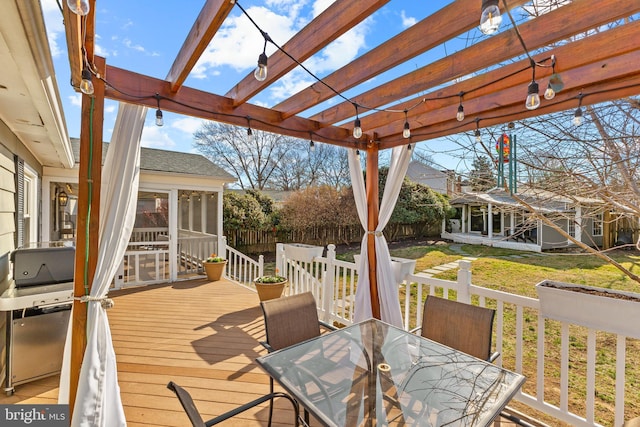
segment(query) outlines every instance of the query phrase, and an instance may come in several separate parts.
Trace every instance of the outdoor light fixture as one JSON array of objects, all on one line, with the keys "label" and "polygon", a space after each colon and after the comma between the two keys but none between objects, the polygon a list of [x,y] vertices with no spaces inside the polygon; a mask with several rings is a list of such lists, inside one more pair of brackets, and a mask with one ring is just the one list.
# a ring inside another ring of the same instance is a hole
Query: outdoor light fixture
[{"label": "outdoor light fixture", "polygon": [[310,131],[310,142],[309,144],[311,152],[314,152],[315,150],[315,144],[312,138],[312,134]]},{"label": "outdoor light fixture", "polygon": [[552,66],[552,74],[549,80],[547,89],[545,90],[544,97],[545,99],[550,100],[554,98],[556,93],[562,91],[564,84],[559,74],[556,74],[555,69],[555,65],[556,61],[555,59],[555,55],[551,55]]},{"label": "outdoor light fixture", "polygon": [[476,118],[476,127],[475,134],[474,132],[476,142],[481,142],[481,135],[479,127],[479,118]]},{"label": "outdoor light fixture", "polygon": [[61,207],[63,207],[67,206],[68,200],[68,196],[66,192],[62,191],[59,193],[58,194],[58,202]]},{"label": "outdoor light fixture", "polygon": [[84,16],[88,14],[90,10],[90,6],[88,0],[67,0],[67,4],[70,10],[77,15]]},{"label": "outdoor light fixture", "polygon": [[581,105],[583,94],[579,93],[578,97],[579,101],[579,105],[574,114],[574,118],[573,118],[572,122],[575,127],[580,126],[583,122],[583,114],[582,110]]},{"label": "outdoor light fixture", "polygon": [[267,61],[268,61],[266,53],[266,49],[267,41],[269,40],[269,36],[263,32],[264,42],[263,52],[259,56],[258,61],[258,65],[254,72],[254,77],[259,81],[264,81],[267,77],[268,70],[267,67]]},{"label": "outdoor light fixture", "polygon": [[82,79],[80,84],[80,88],[81,92],[87,95],[92,95],[94,92],[94,86],[93,86],[91,73],[89,69],[85,67],[82,72],[81,75]]},{"label": "outdoor light fixture", "polygon": [[248,125],[247,128],[247,142],[252,142],[254,137],[253,138],[253,133],[250,122],[250,117],[246,117]]},{"label": "outdoor light fixture", "polygon": [[456,117],[457,121],[461,122],[462,121],[464,120],[465,116],[464,112],[464,108],[462,104],[463,94],[463,92],[461,92],[459,96],[460,96],[460,101],[457,112]]},{"label": "outdoor light fixture", "polygon": [[482,0],[482,10],[480,22],[480,28],[481,32],[487,35],[495,33],[498,29],[501,23],[502,17],[498,5],[499,0]]},{"label": "outdoor light fixture", "polygon": [[408,151],[411,151],[412,147],[410,143],[409,143],[407,147]]},{"label": "outdoor light fixture", "polygon": [[410,138],[411,134],[410,127],[409,122],[408,124],[407,110],[404,111],[405,115],[405,120],[403,132],[403,137],[406,139]]},{"label": "outdoor light fixture", "polygon": [[157,92],[155,96],[156,98],[158,107],[156,111],[156,120],[155,122],[156,126],[162,127],[164,123],[163,120],[163,114],[160,108],[160,97],[158,93]]},{"label": "outdoor light fixture", "polygon": [[358,139],[362,137],[362,133],[361,122],[358,115],[358,106],[354,102],[353,106],[354,105],[356,112],[356,118],[354,122],[353,135],[354,138]]},{"label": "outdoor light fixture", "polygon": [[535,71],[536,63],[531,59],[532,75],[532,80],[528,87],[528,93],[525,105],[527,109],[532,110],[536,110],[540,105],[539,86],[535,79]]}]

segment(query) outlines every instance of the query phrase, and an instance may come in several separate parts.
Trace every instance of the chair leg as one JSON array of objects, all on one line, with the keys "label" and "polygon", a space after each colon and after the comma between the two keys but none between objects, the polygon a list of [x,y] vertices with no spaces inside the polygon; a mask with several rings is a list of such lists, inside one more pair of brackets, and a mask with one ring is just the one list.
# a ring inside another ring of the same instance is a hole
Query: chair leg
[{"label": "chair leg", "polygon": [[[272,423],[273,409],[273,398],[270,399],[269,410],[268,427],[271,427]],[[273,395],[274,391],[274,385],[273,378],[270,377],[270,394]]]}]

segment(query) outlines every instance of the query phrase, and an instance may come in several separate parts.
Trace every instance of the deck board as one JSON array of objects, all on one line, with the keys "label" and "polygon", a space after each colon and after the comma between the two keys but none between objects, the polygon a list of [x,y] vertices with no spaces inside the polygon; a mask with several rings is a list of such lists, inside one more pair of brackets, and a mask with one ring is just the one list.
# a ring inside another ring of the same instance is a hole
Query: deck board
[{"label": "deck board", "polygon": [[[111,292],[115,305],[108,313],[118,367],[118,376],[123,404],[129,427],[164,426],[173,427],[190,425],[175,395],[165,387],[171,379],[186,388],[192,395],[204,419],[213,417],[267,393],[269,389],[269,378],[255,363],[255,358],[266,353],[258,342],[264,339],[264,329],[261,309],[255,292],[228,281],[209,282],[202,279],[186,282],[156,285]],[[58,391],[58,376],[54,376],[17,386],[13,396],[0,396],[0,404],[15,404],[56,403]],[[268,417],[268,405],[264,403],[220,425],[230,427],[237,426],[248,427],[265,425]],[[293,424],[293,413],[289,403],[281,399],[276,404],[273,426],[288,426]]]}]

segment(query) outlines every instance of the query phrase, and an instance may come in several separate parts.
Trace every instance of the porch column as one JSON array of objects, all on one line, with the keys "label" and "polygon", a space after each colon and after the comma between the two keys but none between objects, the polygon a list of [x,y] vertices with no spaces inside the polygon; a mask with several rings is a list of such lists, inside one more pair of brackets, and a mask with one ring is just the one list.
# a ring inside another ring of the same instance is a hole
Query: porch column
[{"label": "porch column", "polygon": [[465,233],[466,228],[465,227],[467,222],[466,221],[467,204],[463,204],[462,208],[461,219],[461,233]]},{"label": "porch column", "polygon": [[582,242],[582,210],[580,205],[579,204],[576,208],[575,215],[575,238],[578,242]]},{"label": "porch column", "polygon": [[[367,151],[366,174],[366,190],[368,210],[367,218],[368,222],[367,227],[368,231],[375,231],[378,225],[379,209],[379,190],[378,181],[379,177],[378,170],[378,150],[370,147]],[[380,306],[378,293],[375,236],[374,234],[368,234],[367,239],[368,262],[371,305],[373,318],[381,319],[380,312]]]},{"label": "porch column", "polygon": [[487,215],[487,221],[488,219],[487,226],[487,234],[489,239],[493,238],[492,237],[493,231],[493,211],[492,204],[490,203],[488,204]]},{"label": "porch column", "polygon": [[[180,210],[178,205],[179,201],[179,193],[177,189],[172,189],[169,193],[168,207],[169,211],[169,254],[170,260],[178,260],[178,242],[179,234],[178,229]],[[176,281],[178,276],[178,267],[175,261],[169,261],[169,273],[171,281]]]},{"label": "porch column", "polygon": [[[73,412],[81,367],[86,345],[87,304],[79,302],[79,298],[90,293],[92,280],[97,266],[102,160],[102,148],[104,105],[104,82],[100,79],[94,79],[94,97],[82,94],[82,103],[80,145],[78,205],[74,281],[74,294],[70,372],[69,409]],[[104,75],[105,60],[96,56],[95,64],[101,74]]]}]

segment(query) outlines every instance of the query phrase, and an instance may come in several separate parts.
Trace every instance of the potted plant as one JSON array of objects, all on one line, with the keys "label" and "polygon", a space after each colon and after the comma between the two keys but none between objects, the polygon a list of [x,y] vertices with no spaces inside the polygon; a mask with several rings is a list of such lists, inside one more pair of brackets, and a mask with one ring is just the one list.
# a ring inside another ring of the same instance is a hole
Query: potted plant
[{"label": "potted plant", "polygon": [[275,275],[269,275],[261,276],[255,279],[254,282],[260,301],[264,301],[277,298],[281,296],[285,286],[288,282],[287,278],[279,275],[277,271]]},{"label": "potted plant", "polygon": [[227,262],[224,258],[220,257],[215,254],[211,254],[205,261],[203,264],[204,269],[207,276],[208,280],[213,281],[217,281],[221,279],[223,273],[226,266]]}]

